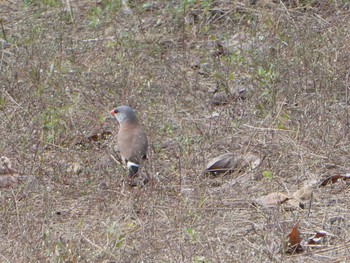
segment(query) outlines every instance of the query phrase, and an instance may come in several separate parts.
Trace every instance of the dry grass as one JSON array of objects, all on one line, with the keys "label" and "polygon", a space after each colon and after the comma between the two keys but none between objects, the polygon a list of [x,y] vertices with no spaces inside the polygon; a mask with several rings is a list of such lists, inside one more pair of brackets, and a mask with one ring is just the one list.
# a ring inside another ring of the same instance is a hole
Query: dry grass
[{"label": "dry grass", "polygon": [[[129,1],[128,7],[115,0],[87,1],[30,0],[24,1],[0,1],[1,31],[0,37],[10,44],[1,46],[0,77],[0,154],[11,158],[15,168],[27,177],[18,188],[0,190],[0,262],[292,262],[344,262],[349,259],[350,229],[349,183],[338,183],[313,190],[315,199],[303,209],[292,211],[255,207],[250,204],[256,198],[275,191],[291,193],[313,180],[319,181],[326,176],[348,172],[350,167],[349,118],[350,19],[349,4],[345,1],[304,1],[275,3],[264,1],[251,4],[247,1]],[[135,108],[148,131],[152,146],[146,171],[155,178],[144,188],[128,188],[125,170],[115,162],[114,142],[117,126],[107,116],[110,109],[124,103]],[[202,172],[208,160],[227,151],[256,153],[266,157],[258,169],[238,177],[234,174],[216,178],[204,177]],[[320,247],[308,249],[301,254],[289,255],[283,252],[284,240],[297,221],[303,238],[311,237],[316,230],[322,229],[331,233]],[[109,139],[96,142],[76,144],[105,127],[114,133]],[[211,100],[220,91],[227,104],[217,105]],[[244,101],[236,98],[235,92],[243,87],[246,92]],[[82,170],[79,174],[70,169],[73,164],[81,164]],[[262,171],[269,171],[274,176],[271,180],[262,176]]]}]

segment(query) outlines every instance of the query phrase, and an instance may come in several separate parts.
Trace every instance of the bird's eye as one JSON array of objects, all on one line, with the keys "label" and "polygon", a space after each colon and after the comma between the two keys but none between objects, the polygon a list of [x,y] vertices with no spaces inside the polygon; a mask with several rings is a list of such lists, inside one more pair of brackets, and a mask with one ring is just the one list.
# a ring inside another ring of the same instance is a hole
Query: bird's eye
[{"label": "bird's eye", "polygon": [[113,111],[116,113],[118,113],[118,110],[116,109]]}]

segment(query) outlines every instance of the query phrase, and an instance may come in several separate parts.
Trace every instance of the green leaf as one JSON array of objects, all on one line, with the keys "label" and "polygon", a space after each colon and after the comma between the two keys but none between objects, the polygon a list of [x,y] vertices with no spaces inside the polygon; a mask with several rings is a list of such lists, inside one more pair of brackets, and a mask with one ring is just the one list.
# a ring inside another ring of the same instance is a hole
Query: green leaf
[{"label": "green leaf", "polygon": [[273,177],[272,172],[268,171],[263,171],[262,174],[264,177],[271,180]]}]

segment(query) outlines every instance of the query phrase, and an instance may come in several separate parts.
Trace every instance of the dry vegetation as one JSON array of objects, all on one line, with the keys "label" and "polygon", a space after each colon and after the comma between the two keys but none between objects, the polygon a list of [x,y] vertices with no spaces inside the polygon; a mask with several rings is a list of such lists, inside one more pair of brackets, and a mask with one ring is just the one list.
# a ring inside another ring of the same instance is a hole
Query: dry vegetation
[{"label": "dry vegetation", "polygon": [[[305,204],[305,208],[287,211],[280,207],[268,209],[252,205],[252,200],[272,192],[293,193],[307,183],[320,181],[325,177],[349,172],[350,164],[349,72],[350,66],[350,14],[348,1],[304,0],[292,2],[210,0],[149,1],[131,0],[126,4],[116,0],[76,1],[46,0],[0,1],[1,30],[0,63],[0,155],[8,156],[24,178],[18,187],[0,190],[0,262],[317,262],[344,262],[350,259],[350,198],[349,183],[341,181],[321,187],[314,187],[313,200]],[[148,132],[152,144],[146,170],[154,179],[143,188],[130,188],[126,183],[126,172],[118,162],[114,146],[117,124],[106,116],[113,106],[126,104],[135,108]],[[258,169],[241,174],[235,173],[214,178],[202,174],[206,164],[211,158],[230,151],[237,153],[252,152],[265,157]],[[302,238],[306,239],[320,229],[330,234],[319,246],[306,248],[303,253],[289,255],[283,249],[286,237],[297,221]],[[113,133],[107,138],[89,142],[89,136],[107,130]]]}]

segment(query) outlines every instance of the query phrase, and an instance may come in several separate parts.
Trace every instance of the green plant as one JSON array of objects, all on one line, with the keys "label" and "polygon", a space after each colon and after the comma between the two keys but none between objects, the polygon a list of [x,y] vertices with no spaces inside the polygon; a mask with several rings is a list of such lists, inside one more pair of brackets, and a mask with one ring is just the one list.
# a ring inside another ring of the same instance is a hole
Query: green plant
[{"label": "green plant", "polygon": [[6,107],[7,103],[5,96],[3,96],[0,92],[0,110],[4,109]]},{"label": "green plant", "polygon": [[95,6],[90,9],[89,12],[89,26],[94,28],[101,25],[103,22],[111,20],[115,14],[115,12],[121,8],[121,1],[115,0],[103,0],[99,6]]},{"label": "green plant", "polygon": [[192,243],[196,243],[198,240],[198,234],[194,229],[190,228],[185,228],[185,231],[189,238]]},{"label": "green plant", "polygon": [[125,242],[125,235],[124,235],[120,225],[118,224],[116,223],[118,222],[113,221],[111,225],[106,228],[107,240],[112,240],[110,241],[110,245],[114,250],[123,246]]},{"label": "green plant", "polygon": [[62,2],[58,0],[24,0],[22,1],[25,6],[36,5],[43,5],[49,7],[57,7],[61,6]]},{"label": "green plant", "polygon": [[267,94],[265,95],[269,94],[269,90],[271,87],[271,86],[275,81],[278,75],[275,70],[274,65],[271,64],[267,69],[260,66],[258,68],[257,72],[256,72],[258,80],[261,87],[265,87],[268,89],[264,91]]},{"label": "green plant", "polygon": [[211,261],[205,260],[207,259],[203,256],[196,256],[194,257],[192,262],[195,263],[208,263]]},{"label": "green plant", "polygon": [[273,175],[271,171],[263,171],[262,173],[263,177],[269,179],[270,181],[273,177]]},{"label": "green plant", "polygon": [[53,144],[60,143],[58,140],[62,134],[63,134],[66,129],[66,124],[64,116],[64,109],[58,110],[60,109],[48,107],[49,108],[43,111],[40,115],[40,119],[42,131],[41,136],[41,141],[44,143],[51,143]]},{"label": "green plant", "polygon": [[89,26],[94,27],[96,27],[101,24],[101,21],[100,16],[102,12],[102,9],[99,7],[94,7],[90,9],[89,16]]}]

